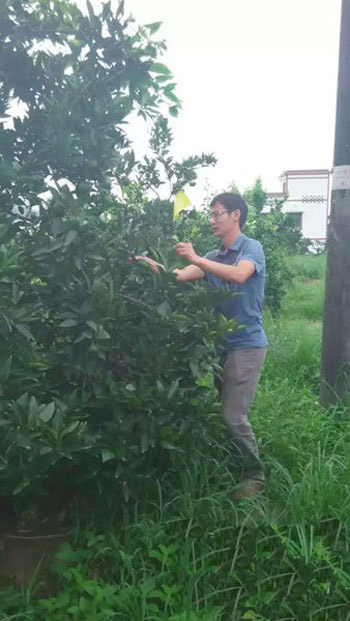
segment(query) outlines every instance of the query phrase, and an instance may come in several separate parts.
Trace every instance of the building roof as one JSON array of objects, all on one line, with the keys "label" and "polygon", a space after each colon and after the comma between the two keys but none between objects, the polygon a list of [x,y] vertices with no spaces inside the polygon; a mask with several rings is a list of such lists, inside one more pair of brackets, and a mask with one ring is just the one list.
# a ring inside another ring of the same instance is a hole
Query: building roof
[{"label": "building roof", "polygon": [[287,194],[283,192],[267,192],[266,195],[267,197],[272,198],[286,198]]},{"label": "building roof", "polygon": [[301,170],[287,170],[283,172],[280,176],[280,178],[287,176],[309,175],[329,175],[331,171],[327,169],[305,169]]}]

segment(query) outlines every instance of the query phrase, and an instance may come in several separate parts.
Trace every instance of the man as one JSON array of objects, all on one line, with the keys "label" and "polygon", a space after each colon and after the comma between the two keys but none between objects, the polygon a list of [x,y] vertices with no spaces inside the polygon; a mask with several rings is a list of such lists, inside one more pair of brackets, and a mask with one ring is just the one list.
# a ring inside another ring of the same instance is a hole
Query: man
[{"label": "man", "polygon": [[[221,309],[226,318],[235,318],[243,328],[228,336],[220,353],[223,367],[223,380],[222,397],[224,418],[232,436],[235,455],[241,470],[240,484],[234,493],[234,500],[238,501],[255,495],[263,490],[264,482],[264,470],[259,454],[257,443],[251,426],[248,420],[248,414],[256,390],[266,354],[267,341],[262,322],[262,312],[265,277],[265,259],[261,243],[242,234],[242,230],[247,218],[247,205],[239,195],[231,193],[222,193],[215,197],[211,203],[211,214],[210,219],[213,232],[222,242],[218,250],[208,252],[204,257],[198,256],[190,242],[178,243],[175,248],[176,254],[187,259],[189,265],[182,269],[174,269],[178,280],[184,282],[205,278],[209,286],[216,288],[229,287],[234,292],[243,293],[224,302]],[[136,255],[135,260],[145,259],[156,273],[162,265],[147,257]]]}]

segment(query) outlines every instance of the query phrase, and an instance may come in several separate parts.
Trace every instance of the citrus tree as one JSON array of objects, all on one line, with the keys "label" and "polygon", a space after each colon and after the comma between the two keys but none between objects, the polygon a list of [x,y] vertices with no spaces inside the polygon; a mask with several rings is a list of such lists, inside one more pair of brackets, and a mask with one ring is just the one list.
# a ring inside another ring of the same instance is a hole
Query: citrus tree
[{"label": "citrus tree", "polygon": [[128,135],[128,125],[137,113],[154,126],[150,147],[160,165],[161,158],[171,193],[196,179],[197,167],[213,163],[213,156],[195,156],[178,163],[171,158],[160,134],[168,131],[165,112],[176,115],[180,106],[169,69],[158,59],[166,46],[156,38],[159,23],[139,27],[125,15],[122,1],[114,13],[109,1],[96,16],[89,3],[87,16],[67,0],[3,0],[0,9],[0,80],[2,127],[0,131],[0,339],[1,429],[0,494],[11,498],[18,517],[36,525],[41,514],[55,518],[79,500],[79,507],[117,507],[147,488],[146,482],[170,469],[174,454],[182,450],[191,434],[205,435],[216,397],[211,376],[215,365],[214,340],[223,332],[234,329],[234,323],[213,318],[207,291],[199,286],[181,286],[171,273],[158,278],[145,266],[128,263],[129,250],[157,245],[158,251],[170,253],[174,231],[169,201],[150,201],[143,197],[151,185],[158,188],[152,156],[137,163]]}]

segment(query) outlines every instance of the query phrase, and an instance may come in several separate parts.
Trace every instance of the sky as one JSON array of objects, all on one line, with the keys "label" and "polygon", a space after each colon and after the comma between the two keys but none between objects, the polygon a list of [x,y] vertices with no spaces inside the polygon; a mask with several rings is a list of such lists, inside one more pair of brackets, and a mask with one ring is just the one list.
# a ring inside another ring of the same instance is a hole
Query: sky
[{"label": "sky", "polygon": [[[281,191],[279,176],[284,170],[295,169],[332,168],[335,120],[341,0],[217,0],[207,3],[202,0],[125,0],[126,12],[131,13],[139,24],[163,21],[158,35],[166,40],[168,49],[162,60],[173,72],[183,108],[178,118],[172,123],[174,135],[174,155],[179,158],[203,152],[214,153],[218,159],[217,167],[203,171],[197,190],[190,189],[195,201],[200,201],[209,188],[215,192],[227,189],[233,181],[242,191],[261,176],[266,191]],[[99,9],[100,0],[91,0],[94,8]],[[136,147],[139,156],[143,148],[141,141]],[[85,6],[84,0],[76,0],[81,9]],[[138,133],[135,126],[135,140]]]}]

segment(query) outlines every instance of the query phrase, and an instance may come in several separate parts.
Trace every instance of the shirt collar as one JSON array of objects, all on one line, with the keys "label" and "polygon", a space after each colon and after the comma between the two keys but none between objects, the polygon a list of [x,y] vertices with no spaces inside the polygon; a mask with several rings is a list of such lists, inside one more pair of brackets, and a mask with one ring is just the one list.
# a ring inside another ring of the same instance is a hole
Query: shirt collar
[{"label": "shirt collar", "polygon": [[242,243],[246,238],[246,234],[241,233],[236,239],[232,245],[226,250],[226,249],[223,243],[221,245],[218,250],[219,254],[223,255],[227,254],[227,252],[231,250],[235,251],[239,249]]}]

